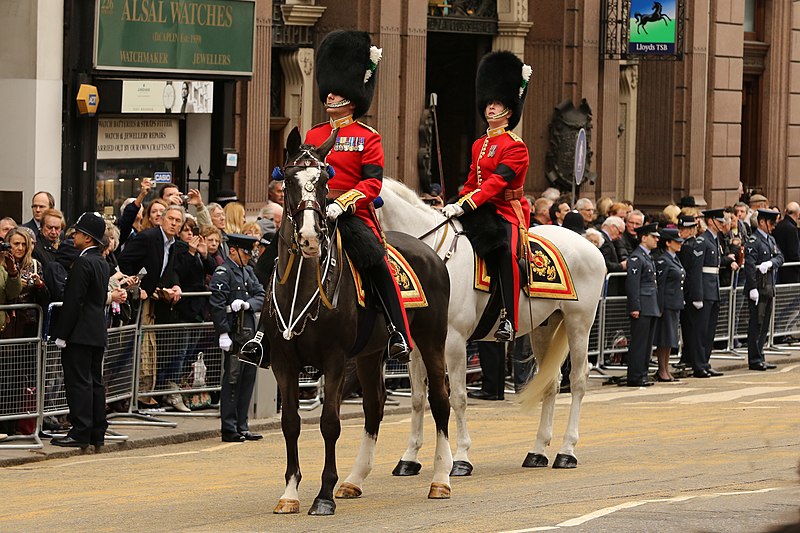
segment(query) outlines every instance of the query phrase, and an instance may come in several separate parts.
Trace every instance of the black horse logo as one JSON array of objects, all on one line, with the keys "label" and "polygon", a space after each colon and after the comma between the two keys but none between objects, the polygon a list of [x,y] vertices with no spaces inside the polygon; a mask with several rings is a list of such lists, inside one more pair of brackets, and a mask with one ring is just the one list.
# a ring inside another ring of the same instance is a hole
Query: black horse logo
[{"label": "black horse logo", "polygon": [[670,17],[662,12],[662,4],[658,2],[654,2],[653,7],[653,12],[649,14],[643,14],[636,12],[634,16],[637,22],[637,34],[640,34],[642,29],[646,35],[648,33],[645,27],[647,23],[663,20],[667,26],[667,21],[671,21]]}]

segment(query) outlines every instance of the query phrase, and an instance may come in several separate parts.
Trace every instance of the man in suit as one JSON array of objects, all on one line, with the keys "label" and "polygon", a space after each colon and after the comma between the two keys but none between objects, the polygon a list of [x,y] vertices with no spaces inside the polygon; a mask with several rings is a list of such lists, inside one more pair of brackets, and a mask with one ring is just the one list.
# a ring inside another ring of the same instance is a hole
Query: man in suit
[{"label": "man in suit", "polygon": [[627,310],[631,319],[631,337],[627,360],[627,376],[626,385],[630,387],[641,387],[654,385],[648,378],[648,368],[654,340],[656,320],[661,314],[658,301],[655,264],[650,253],[658,245],[659,235],[656,224],[649,224],[636,228],[641,243],[632,251],[627,263],[627,275],[625,284],[627,300]]},{"label": "man in suit", "polygon": [[30,228],[34,233],[34,235],[38,235],[41,229],[44,212],[49,209],[54,209],[55,205],[55,199],[49,192],[41,191],[35,194],[32,199],[31,209],[32,213],[32,219],[25,223],[24,226]]},{"label": "man in suit", "polygon": [[[161,226],[145,230],[137,234],[128,241],[118,260],[120,271],[127,275],[138,275],[144,268],[145,274],[140,276],[142,289],[146,292],[148,297],[144,302],[142,324],[147,325],[172,322],[172,306],[180,300],[182,293],[174,267],[174,256],[173,249],[177,235],[183,224],[185,212],[182,206],[169,205],[164,212]],[[145,393],[154,390],[156,382],[157,361],[169,356],[164,349],[170,345],[165,336],[169,333],[157,331],[155,336],[146,336],[141,350],[139,391]],[[141,396],[138,400],[143,407],[149,408],[157,406],[157,402],[150,396]]]},{"label": "man in suit", "polygon": [[36,235],[36,242],[32,253],[32,257],[38,260],[44,268],[48,264],[56,259],[57,250],[60,244],[61,233],[65,228],[65,223],[63,214],[59,210],[53,209],[48,209],[42,214],[40,229]]},{"label": "man in suit", "polygon": [[102,366],[107,337],[104,312],[110,272],[109,266],[102,253],[105,230],[105,222],[99,214],[88,212],[80,216],[75,225],[74,244],[81,254],[71,268],[66,284],[63,307],[53,333],[56,346],[60,347],[66,395],[72,427],[66,436],[52,439],[51,443],[57,446],[86,448],[91,444],[97,447],[103,445],[105,432],[108,426],[105,415],[105,392],[102,377]]},{"label": "man in suit", "polygon": [[[600,230],[603,237],[603,244],[601,245],[600,250],[605,260],[606,266],[608,272],[626,272],[627,260],[619,260],[617,252],[616,243],[621,237],[625,229],[625,223],[620,217],[614,216],[609,216],[603,223]],[[624,291],[622,279],[617,277],[612,277],[609,281],[609,285],[607,293],[610,296],[622,295]]]},{"label": "man in suit", "polygon": [[763,350],[769,328],[774,297],[776,272],[784,262],[784,258],[772,235],[779,213],[774,211],[759,209],[757,213],[758,226],[749,239],[745,248],[745,292],[749,298],[748,353],[749,370],[763,371],[777,367],[765,361]]},{"label": "man in suit", "polygon": [[[800,205],[796,202],[789,202],[785,209],[785,215],[777,224],[772,233],[775,241],[784,258],[784,263],[800,262],[800,233],[798,229],[798,220],[800,216]],[[793,330],[800,311],[800,301],[795,300],[792,304],[780,310],[776,317],[774,326],[777,331]],[[777,270],[777,284],[800,284],[800,267],[794,266],[785,266]],[[786,341],[785,337],[782,341]]]},{"label": "man in suit", "polygon": [[211,293],[209,305],[215,329],[219,336],[219,346],[224,353],[222,388],[220,395],[220,410],[222,442],[241,442],[261,439],[262,435],[250,431],[248,424],[248,411],[255,383],[257,369],[254,364],[243,364],[237,357],[246,339],[251,339],[256,329],[255,313],[262,309],[265,291],[249,264],[257,238],[240,234],[228,234],[230,252],[224,263],[216,268],[210,283]]}]

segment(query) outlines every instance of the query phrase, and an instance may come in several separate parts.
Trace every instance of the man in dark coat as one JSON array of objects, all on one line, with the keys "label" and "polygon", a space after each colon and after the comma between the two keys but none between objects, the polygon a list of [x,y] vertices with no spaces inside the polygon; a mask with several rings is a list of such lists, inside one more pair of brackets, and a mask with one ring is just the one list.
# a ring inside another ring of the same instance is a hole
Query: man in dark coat
[{"label": "man in dark coat", "polygon": [[627,263],[626,293],[627,299],[627,310],[631,319],[631,337],[627,360],[627,376],[626,385],[630,387],[640,387],[654,385],[647,379],[649,362],[652,351],[656,322],[661,313],[658,301],[655,264],[650,253],[658,244],[659,236],[656,224],[648,224],[635,229],[640,238],[640,245],[632,251]]},{"label": "man in dark coat", "polygon": [[101,215],[88,212],[81,215],[75,226],[74,243],[80,254],[70,270],[65,289],[63,308],[53,334],[56,346],[60,347],[66,395],[72,427],[66,436],[52,439],[51,443],[58,446],[86,448],[91,444],[97,447],[104,445],[104,436],[108,426],[105,415],[105,392],[102,377],[102,364],[107,338],[106,323],[104,313],[110,270],[107,262],[102,254],[105,225]]},{"label": "man in dark coat", "polygon": [[[800,217],[800,205],[796,202],[791,202],[786,205],[785,216],[775,225],[772,235],[783,256],[786,263],[793,262],[800,262],[800,233],[798,233],[798,220]],[[800,267],[784,267],[777,271],[777,284],[800,283]]]},{"label": "man in dark coat", "polygon": [[[627,261],[618,259],[616,243],[621,237],[625,229],[624,221],[620,217],[610,216],[603,223],[600,230],[603,237],[603,243],[600,248],[600,250],[605,260],[607,272],[626,272]],[[609,279],[609,284],[607,294],[610,296],[618,296],[624,294],[624,283],[621,277],[613,277]]]},{"label": "man in dark coat", "polygon": [[748,356],[749,369],[761,371],[777,368],[772,364],[766,363],[763,350],[769,329],[775,292],[775,282],[776,272],[784,262],[784,257],[771,234],[775,226],[778,212],[760,209],[757,216],[758,226],[749,239],[745,248],[745,282],[744,291],[749,297]]}]

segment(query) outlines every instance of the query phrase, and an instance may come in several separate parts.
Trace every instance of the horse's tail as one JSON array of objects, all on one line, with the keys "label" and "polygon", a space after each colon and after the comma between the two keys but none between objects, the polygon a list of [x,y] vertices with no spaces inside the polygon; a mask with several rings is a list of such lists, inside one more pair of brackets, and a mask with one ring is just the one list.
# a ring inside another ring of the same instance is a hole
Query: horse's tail
[{"label": "horse's tail", "polygon": [[568,338],[563,318],[560,313],[556,313],[548,319],[556,322],[550,326],[552,330],[551,337],[546,352],[542,354],[535,354],[539,364],[537,373],[518,396],[520,405],[523,412],[531,412],[536,408],[549,387],[554,387],[554,382],[559,379],[561,367],[569,352]]}]

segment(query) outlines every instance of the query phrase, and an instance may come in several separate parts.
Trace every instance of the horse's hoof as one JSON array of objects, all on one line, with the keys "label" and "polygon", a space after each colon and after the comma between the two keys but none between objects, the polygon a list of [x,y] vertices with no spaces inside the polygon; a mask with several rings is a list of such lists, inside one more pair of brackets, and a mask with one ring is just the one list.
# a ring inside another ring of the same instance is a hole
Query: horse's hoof
[{"label": "horse's hoof", "polygon": [[335,498],[340,499],[346,499],[359,498],[362,494],[362,490],[358,487],[348,482],[343,482],[340,486],[335,495]]},{"label": "horse's hoof", "polygon": [[539,467],[548,467],[548,459],[545,455],[533,453],[528,453],[525,459],[522,464],[522,467],[528,468]]},{"label": "horse's hoof", "polygon": [[439,482],[432,482],[428,496],[429,499],[449,499],[451,496],[451,488],[448,484]]},{"label": "horse's hoof", "polygon": [[308,512],[309,515],[322,516],[327,516],[334,515],[336,506],[335,502],[333,500],[329,500],[318,498],[317,497]]},{"label": "horse's hoof", "polygon": [[294,514],[299,513],[299,500],[287,499],[281,498],[276,506],[273,511],[274,514]]},{"label": "horse's hoof", "polygon": [[553,468],[556,469],[570,469],[577,468],[577,458],[571,455],[562,454],[558,453],[554,461]]},{"label": "horse's hoof", "polygon": [[413,461],[408,461],[400,460],[392,472],[392,475],[397,476],[410,476],[417,475],[420,471],[422,466],[421,463]]},{"label": "horse's hoof", "polygon": [[451,470],[450,476],[462,477],[463,476],[471,476],[473,469],[473,465],[467,461],[459,460],[453,462],[453,466]]}]

